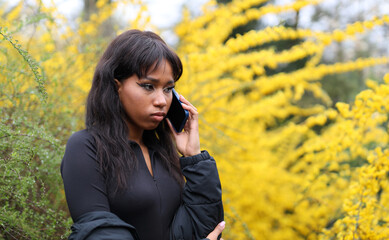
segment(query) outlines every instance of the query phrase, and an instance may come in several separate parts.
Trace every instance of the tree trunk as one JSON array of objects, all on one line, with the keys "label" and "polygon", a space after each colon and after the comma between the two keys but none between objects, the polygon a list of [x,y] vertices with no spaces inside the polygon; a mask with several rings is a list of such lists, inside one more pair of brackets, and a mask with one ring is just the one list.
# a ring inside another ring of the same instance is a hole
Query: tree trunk
[{"label": "tree trunk", "polygon": [[[102,23],[102,24],[99,28],[99,34],[97,34],[101,37],[113,37],[117,34],[116,33],[114,29],[114,21],[112,17],[111,17]],[[98,13],[98,10],[96,4],[97,4],[97,0],[84,0],[83,21],[88,21],[89,20],[91,15],[95,13],[99,14]],[[108,0],[108,4],[112,4],[112,0]]]}]

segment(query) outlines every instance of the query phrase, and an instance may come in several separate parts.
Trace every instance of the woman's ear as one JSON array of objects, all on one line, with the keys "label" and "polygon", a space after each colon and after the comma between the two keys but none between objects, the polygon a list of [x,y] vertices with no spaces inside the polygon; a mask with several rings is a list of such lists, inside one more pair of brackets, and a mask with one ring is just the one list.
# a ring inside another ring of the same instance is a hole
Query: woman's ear
[{"label": "woman's ear", "polygon": [[116,88],[118,92],[121,90],[122,84],[119,80],[115,79],[114,79],[116,84]]}]

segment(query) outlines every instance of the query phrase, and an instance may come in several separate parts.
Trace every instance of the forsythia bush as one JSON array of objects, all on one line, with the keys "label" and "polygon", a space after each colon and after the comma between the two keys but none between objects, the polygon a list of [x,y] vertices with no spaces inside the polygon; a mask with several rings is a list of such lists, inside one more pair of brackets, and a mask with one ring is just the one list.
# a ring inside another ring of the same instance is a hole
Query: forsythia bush
[{"label": "forsythia bush", "polygon": [[[331,43],[343,41],[377,26],[389,23],[389,16],[351,24],[345,29],[337,29],[332,32],[317,32],[307,29],[293,29],[280,26],[267,28],[234,37],[230,37],[233,28],[259,18],[266,14],[299,9],[309,4],[317,4],[317,1],[299,1],[281,6],[266,5],[258,9],[249,8],[267,1],[235,1],[219,8],[211,4],[205,9],[205,15],[192,19],[188,14],[176,29],[181,40],[178,50],[185,60],[185,72],[179,90],[196,105],[201,113],[202,144],[215,153],[221,170],[228,229],[226,239],[384,239],[389,237],[385,230],[388,226],[385,217],[386,192],[383,186],[387,181],[385,154],[373,149],[377,147],[385,148],[388,140],[387,131],[386,85],[379,87],[369,80],[369,86],[374,88],[363,92],[358,96],[352,110],[345,104],[338,104],[336,109],[331,108],[332,102],[319,83],[323,76],[361,69],[374,65],[388,63],[388,57],[359,59],[327,65],[319,63],[323,53]],[[267,70],[308,57],[305,67],[288,73],[267,74]],[[263,45],[278,41],[295,39],[304,40],[289,49],[279,52],[271,48],[257,49]],[[307,103],[303,101],[306,93],[316,97],[317,103]],[[381,174],[379,179],[375,179],[377,170]]]},{"label": "forsythia bush", "polygon": [[[387,56],[356,59],[352,61],[327,64],[321,62],[323,54],[333,42],[351,41],[356,35],[364,33],[377,26],[389,24],[389,16],[378,16],[373,19],[348,25],[345,29],[335,29],[331,32],[323,32],[306,29],[295,29],[278,26],[251,31],[241,35],[231,36],[233,29],[255,19],[261,19],[265,14],[299,10],[307,5],[320,4],[319,1],[300,0],[281,6],[273,5],[264,0],[236,0],[223,6],[211,1],[204,6],[202,15],[193,17],[185,10],[182,21],[176,26],[175,31],[180,40],[176,49],[184,63],[184,73],[177,86],[179,91],[196,106],[200,113],[201,139],[202,147],[207,149],[217,158],[222,184],[227,226],[223,239],[389,239],[388,207],[389,201],[388,156],[389,75],[380,83],[368,79],[367,89],[358,94],[352,104],[338,103],[334,107],[331,99],[321,86],[320,80],[325,76],[363,69],[371,66],[389,63]],[[147,6],[140,1],[108,1],[98,0],[96,13],[71,25],[57,10],[55,6],[36,1],[36,8],[28,8],[23,0],[9,12],[1,0],[0,17],[0,111],[2,116],[0,126],[0,205],[2,214],[0,218],[0,239],[64,239],[71,223],[67,213],[59,170],[64,144],[71,133],[83,127],[84,100],[89,89],[95,64],[111,37],[100,34],[102,25],[124,4],[137,5],[139,12],[124,29],[116,25],[111,26],[118,33],[129,28],[150,28]],[[305,66],[290,72],[270,73],[278,68],[301,59],[308,59]],[[287,40],[301,40],[295,46],[282,51],[269,47],[273,43]],[[316,100],[305,101],[308,95]]]}]

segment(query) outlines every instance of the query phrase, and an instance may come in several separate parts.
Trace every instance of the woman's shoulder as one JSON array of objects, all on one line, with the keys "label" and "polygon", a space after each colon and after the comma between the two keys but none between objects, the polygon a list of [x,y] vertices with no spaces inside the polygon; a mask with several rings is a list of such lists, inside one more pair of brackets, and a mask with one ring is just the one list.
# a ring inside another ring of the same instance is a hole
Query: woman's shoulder
[{"label": "woman's shoulder", "polygon": [[77,132],[72,133],[68,140],[68,144],[70,141],[70,143],[74,142],[78,143],[85,142],[93,140],[93,136],[92,135],[87,129],[82,129],[84,130],[75,131]]},{"label": "woman's shoulder", "polygon": [[84,129],[73,133],[69,138],[66,145],[66,148],[70,148],[72,149],[77,148],[81,148],[85,147],[85,146],[94,148],[95,144],[94,138],[90,132],[86,129]]},{"label": "woman's shoulder", "polygon": [[66,165],[71,169],[78,168],[85,169],[84,167],[88,166],[92,166],[96,161],[96,147],[94,139],[92,135],[86,130],[82,130],[73,133],[69,138],[67,142],[61,166],[61,171]]}]

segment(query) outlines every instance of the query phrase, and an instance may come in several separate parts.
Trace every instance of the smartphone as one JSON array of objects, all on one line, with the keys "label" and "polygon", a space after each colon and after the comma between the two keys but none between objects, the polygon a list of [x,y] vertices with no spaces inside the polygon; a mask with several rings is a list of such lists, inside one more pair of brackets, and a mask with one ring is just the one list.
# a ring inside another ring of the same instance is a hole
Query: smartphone
[{"label": "smartphone", "polygon": [[182,107],[182,103],[179,99],[179,95],[173,88],[172,93],[173,91],[173,97],[171,105],[166,116],[170,121],[173,127],[177,133],[181,132],[183,129],[189,116],[189,112]]}]

